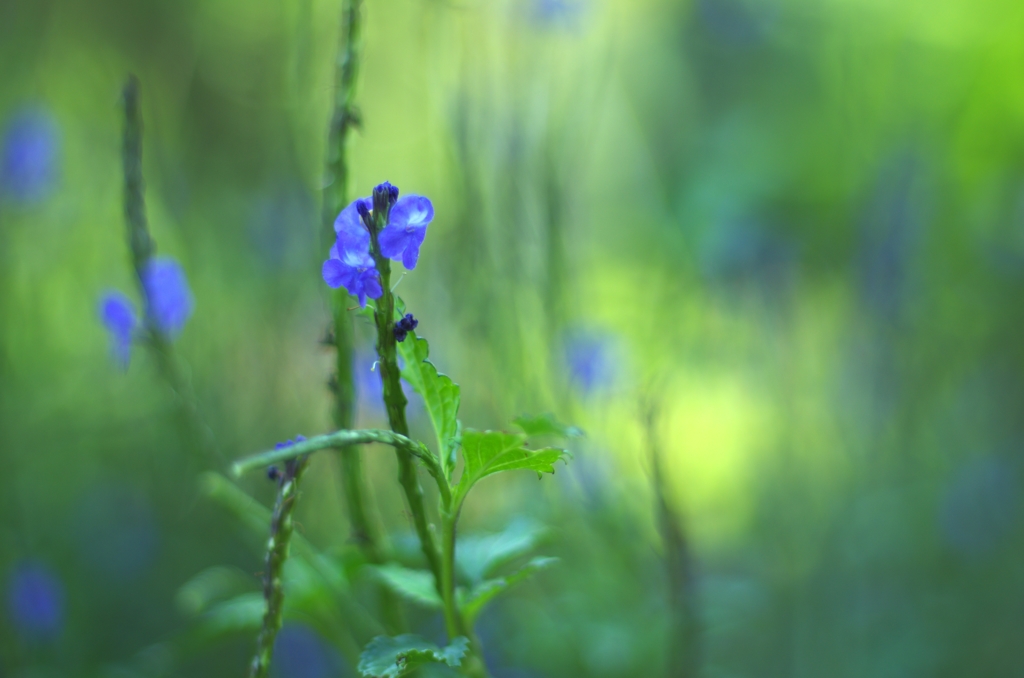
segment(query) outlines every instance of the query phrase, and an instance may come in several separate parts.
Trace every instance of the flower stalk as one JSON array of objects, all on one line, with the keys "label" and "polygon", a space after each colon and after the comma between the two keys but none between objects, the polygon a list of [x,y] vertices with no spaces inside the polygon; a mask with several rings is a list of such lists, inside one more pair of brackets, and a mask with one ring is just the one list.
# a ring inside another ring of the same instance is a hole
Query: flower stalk
[{"label": "flower stalk", "polygon": [[[188,433],[189,450],[217,452],[212,432],[200,416],[195,395],[174,352],[168,329],[184,322],[191,310],[191,303],[186,289],[172,289],[185,286],[183,275],[180,281],[173,277],[171,281],[155,279],[153,273],[158,270],[167,271],[168,264],[154,259],[156,247],[149,230],[144,197],[145,185],[142,167],[142,142],[143,126],[140,103],[139,82],[136,76],[130,74],[123,90],[124,115],[123,160],[125,192],[124,203],[127,234],[133,267],[140,294],[146,300],[147,310],[145,314],[145,338],[156,359],[160,374],[175,395],[182,427]],[[178,295],[153,312],[151,308],[157,304],[156,293]]]},{"label": "flower stalk", "polygon": [[299,490],[299,483],[308,463],[308,455],[288,459],[282,476],[271,520],[270,534],[265,562],[264,587],[265,611],[254,657],[250,666],[249,678],[264,678],[268,676],[275,639],[282,626],[284,601],[283,580],[284,565],[288,557],[290,542],[294,529],[293,514]]},{"label": "flower stalk", "polygon": [[[377,351],[383,388],[383,398],[391,430],[407,438],[409,432],[405,410],[407,401],[401,386],[396,347],[395,326],[395,300],[390,288],[390,259],[382,254],[379,236],[387,224],[390,210],[397,198],[397,189],[386,183],[374,188],[372,213],[365,218],[370,236],[370,252],[379,275],[382,292],[373,311],[377,333]],[[403,489],[426,562],[435,579],[439,593],[443,595],[441,557],[426,513],[423,490],[417,477],[413,455],[398,448],[399,482]]]}]

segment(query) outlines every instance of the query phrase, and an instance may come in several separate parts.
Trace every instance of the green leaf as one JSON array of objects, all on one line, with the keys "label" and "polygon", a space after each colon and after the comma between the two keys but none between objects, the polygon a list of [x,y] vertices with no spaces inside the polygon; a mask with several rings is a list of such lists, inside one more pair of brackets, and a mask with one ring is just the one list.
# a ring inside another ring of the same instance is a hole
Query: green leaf
[{"label": "green leaf", "polygon": [[558,558],[542,557],[536,557],[514,573],[505,577],[491,579],[481,582],[470,591],[461,602],[460,606],[464,615],[467,625],[472,626],[476,618],[488,602],[514,585],[524,580],[536,572],[551,566],[558,562]]},{"label": "green leaf", "polygon": [[433,575],[430,571],[409,569],[394,563],[390,563],[373,568],[375,572],[386,585],[394,591],[413,602],[425,607],[439,609],[443,607],[443,603],[436,590]]},{"label": "green leaf", "polygon": [[465,430],[462,434],[462,449],[465,465],[458,484],[459,500],[463,499],[471,487],[482,478],[498,472],[523,469],[533,470],[539,473],[554,473],[554,463],[564,458],[565,450],[555,448],[543,448],[535,451],[524,447],[526,437],[521,434],[511,434],[500,431],[487,431]]},{"label": "green leaf", "polygon": [[188,616],[195,616],[207,610],[214,604],[243,593],[252,591],[256,584],[256,580],[239,569],[225,566],[214,566],[200,572],[179,588],[175,597],[175,602],[179,611]]},{"label": "green leaf", "polygon": [[460,535],[457,546],[456,563],[460,570],[471,581],[476,583],[493,574],[500,567],[531,552],[546,536],[547,530],[541,524],[523,517],[517,517],[502,531],[497,533],[476,535],[472,534]]},{"label": "green leaf", "polygon": [[429,352],[429,343],[411,331],[405,341],[398,343],[399,352],[403,359],[404,365],[401,375],[412,388],[422,397],[437,438],[437,449],[445,476],[449,479],[454,468],[454,446],[450,444],[451,440],[457,437],[458,431],[457,417],[460,403],[460,388],[446,375],[439,373],[434,365],[428,360]]},{"label": "green leaf", "polygon": [[513,420],[513,424],[520,429],[529,437],[537,437],[548,436],[560,438],[574,438],[584,436],[583,431],[577,427],[563,424],[550,412],[538,415],[521,415]]},{"label": "green leaf", "polygon": [[264,599],[262,593],[255,592],[242,595],[215,605],[206,613],[202,616],[198,625],[194,632],[199,638],[210,639],[227,634],[254,630],[260,627],[265,607]]},{"label": "green leaf", "polygon": [[457,637],[448,646],[443,649],[415,635],[406,634],[395,637],[377,636],[367,645],[360,658],[358,669],[361,675],[367,678],[397,678],[425,664],[440,663],[453,667],[459,666],[468,649],[468,640],[464,637]]}]

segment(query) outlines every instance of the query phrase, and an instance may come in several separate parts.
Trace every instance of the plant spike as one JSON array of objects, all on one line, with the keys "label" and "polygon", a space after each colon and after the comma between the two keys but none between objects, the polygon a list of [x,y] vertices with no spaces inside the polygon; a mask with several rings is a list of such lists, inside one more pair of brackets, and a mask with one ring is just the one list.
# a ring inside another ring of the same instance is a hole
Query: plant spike
[{"label": "plant spike", "polygon": [[[325,250],[332,245],[335,237],[333,226],[335,218],[347,202],[351,174],[348,162],[348,152],[351,133],[359,123],[359,116],[354,104],[358,77],[361,45],[361,0],[343,0],[335,76],[335,95],[328,136],[326,172],[330,180],[323,189],[322,245]],[[358,447],[351,446],[339,449],[344,495],[353,540],[369,563],[376,565],[386,562],[388,558],[378,530],[371,518],[361,452]],[[353,322],[347,309],[351,304],[351,297],[340,289],[329,293],[332,315],[335,364],[333,420],[338,429],[350,429],[354,422],[355,396],[353,368],[354,342]],[[378,587],[377,595],[389,630],[394,633],[404,630],[405,625],[398,599],[385,587]]]},{"label": "plant spike", "polygon": [[276,637],[282,625],[284,600],[283,581],[284,565],[288,557],[289,546],[294,527],[293,514],[301,478],[308,465],[308,455],[290,459],[285,465],[272,515],[266,556],[263,589],[265,608],[261,629],[257,641],[257,648],[250,667],[249,678],[267,678]]},{"label": "plant spike", "polygon": [[[138,79],[135,75],[129,75],[123,90],[124,122],[123,151],[122,155],[125,187],[124,206],[128,240],[132,263],[140,294],[145,300],[151,291],[147,287],[147,268],[153,263],[156,247],[149,230],[144,197],[145,185],[142,167],[142,134],[143,130]],[[200,416],[195,395],[190,382],[185,376],[173,349],[171,338],[153,319],[152,314],[144,311],[148,345],[156,358],[160,374],[175,394],[182,428],[188,433],[188,449],[195,451],[208,451],[223,461],[221,453],[216,445],[212,431]]]},{"label": "plant spike", "polygon": [[[388,223],[389,212],[397,196],[397,190],[386,182],[373,189],[373,212],[369,219],[370,251],[379,274],[382,293],[377,300],[374,316],[377,333],[377,350],[383,387],[383,396],[390,426],[393,431],[404,436],[409,436],[405,412],[407,400],[401,388],[400,373],[397,362],[394,312],[395,300],[390,288],[390,260],[381,253],[379,235]],[[424,503],[423,491],[418,479],[412,455],[402,450],[398,450],[399,480],[408,503],[423,554],[443,596],[442,585],[441,557],[432,531],[429,525]]]}]

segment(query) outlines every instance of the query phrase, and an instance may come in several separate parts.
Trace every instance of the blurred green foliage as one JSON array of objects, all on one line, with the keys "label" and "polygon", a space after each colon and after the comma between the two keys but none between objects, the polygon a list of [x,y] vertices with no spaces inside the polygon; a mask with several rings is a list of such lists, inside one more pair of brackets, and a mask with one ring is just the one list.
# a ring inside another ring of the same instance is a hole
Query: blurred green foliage
[{"label": "blurred green foliage", "polygon": [[[418,266],[398,287],[430,341],[432,361],[461,384],[463,420],[494,428],[523,412],[552,411],[588,432],[572,463],[552,478],[501,478],[466,504],[466,546],[512,525],[547,525],[544,552],[561,560],[500,599],[479,620],[488,663],[497,677],[675,675],[672,601],[649,472],[652,439],[663,453],[668,497],[693,551],[701,676],[999,676],[1019,673],[1021,650],[1024,327],[1024,5],[1006,0],[889,3],[872,0],[502,0],[366,0],[360,131],[352,161],[359,196],[383,179],[432,199],[437,210]],[[105,288],[133,289],[122,212],[118,93],[128,71],[142,80],[148,213],[158,249],[184,263],[197,307],[177,345],[219,449],[231,459],[287,438],[329,430],[328,356],[317,344],[329,320],[317,241],[319,193],[339,15],[338,2],[17,0],[0,4],[0,152],[0,446],[7,483],[0,497],[0,674],[14,676],[240,676],[255,642],[241,595],[258,592],[266,511],[189,460],[168,393],[142,350],[124,374],[111,362],[95,306]],[[359,574],[346,560],[348,529],[335,459],[321,454],[303,490],[293,606],[276,654],[281,678],[344,675],[351,656],[343,638],[353,613],[318,593]],[[417,558],[390,454],[365,454],[379,519],[405,564]],[[380,425],[384,414],[373,394],[369,330],[361,333],[359,422]],[[45,147],[43,167],[10,160],[25,134]],[[411,623],[440,641],[439,615],[410,607]],[[261,478],[245,478],[241,488],[269,506],[274,488]],[[641,402],[657,404],[653,430],[645,431]],[[433,440],[422,408],[412,433]]]}]

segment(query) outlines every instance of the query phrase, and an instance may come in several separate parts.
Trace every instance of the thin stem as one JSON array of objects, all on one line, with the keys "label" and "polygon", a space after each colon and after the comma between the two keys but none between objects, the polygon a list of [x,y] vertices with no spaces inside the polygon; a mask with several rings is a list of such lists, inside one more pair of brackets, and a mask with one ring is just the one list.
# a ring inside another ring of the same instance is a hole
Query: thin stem
[{"label": "thin stem", "polygon": [[672,612],[672,636],[668,642],[669,653],[666,676],[670,678],[692,678],[700,674],[701,662],[701,623],[696,597],[696,577],[692,553],[682,517],[672,506],[666,490],[662,465],[662,453],[657,434],[657,409],[653,401],[647,401],[643,412],[646,441],[650,456],[652,483],[658,526],[664,547],[664,563],[668,586],[668,598]]},{"label": "thin stem", "polygon": [[[361,0],[343,0],[341,25],[335,72],[335,99],[330,121],[327,150],[326,171],[329,180],[323,190],[322,250],[329,249],[334,239],[333,221],[349,199],[350,172],[348,162],[348,154],[351,132],[358,126],[359,118],[354,105],[361,45]],[[353,539],[369,564],[381,564],[387,559],[380,534],[370,515],[369,503],[360,450],[353,446],[339,450],[345,500]],[[347,310],[352,299],[344,290],[330,291],[335,353],[334,404],[334,423],[340,429],[350,429],[354,422],[355,396],[353,371],[354,337],[352,320]],[[398,633],[405,626],[397,596],[385,586],[379,584],[377,593],[386,622],[391,631]]]},{"label": "thin stem", "polygon": [[[141,297],[145,302],[147,293],[144,281],[145,270],[155,253],[156,246],[149,231],[144,199],[145,185],[142,167],[143,122],[141,114],[139,81],[136,76],[130,74],[123,90],[125,122],[123,142],[123,162],[125,193],[125,218],[133,268]],[[187,447],[191,450],[204,450],[218,453],[212,431],[205,423],[199,413],[195,394],[174,353],[171,341],[146,313],[145,317],[147,344],[156,358],[160,375],[175,394],[182,426],[189,438]]]},{"label": "thin stem", "polygon": [[441,545],[442,567],[441,595],[443,603],[446,632],[450,640],[465,633],[464,624],[456,604],[454,571],[457,515],[451,515],[446,512],[442,512],[441,520],[442,524],[442,541]]},{"label": "thin stem", "polygon": [[265,563],[264,588],[265,610],[261,629],[257,642],[257,648],[250,669],[250,678],[264,678],[268,676],[275,638],[282,625],[284,601],[283,580],[284,565],[288,557],[290,541],[294,526],[292,517],[298,493],[299,483],[308,463],[308,457],[290,459],[284,471],[271,520],[270,535]]},{"label": "thin stem", "polygon": [[354,445],[377,443],[388,445],[420,460],[437,483],[443,501],[451,502],[451,495],[439,463],[434,455],[424,444],[389,430],[375,429],[361,429],[357,430],[340,430],[333,433],[317,436],[284,448],[265,451],[236,461],[232,466],[232,472],[236,477],[250,471],[299,457],[312,452],[328,448],[342,448]]},{"label": "thin stem", "polygon": [[[374,314],[377,331],[377,350],[383,387],[383,397],[391,429],[404,436],[408,436],[408,427],[405,414],[407,400],[402,390],[396,352],[396,340],[394,332],[394,298],[390,289],[390,260],[381,254],[378,237],[379,233],[387,223],[388,209],[387,191],[375,190],[373,215],[370,226],[371,252],[379,274],[383,293],[377,300]],[[405,494],[424,556],[434,577],[438,592],[442,593],[441,557],[427,518],[422,488],[417,477],[412,455],[400,449],[397,453],[399,469],[399,481]]]}]

